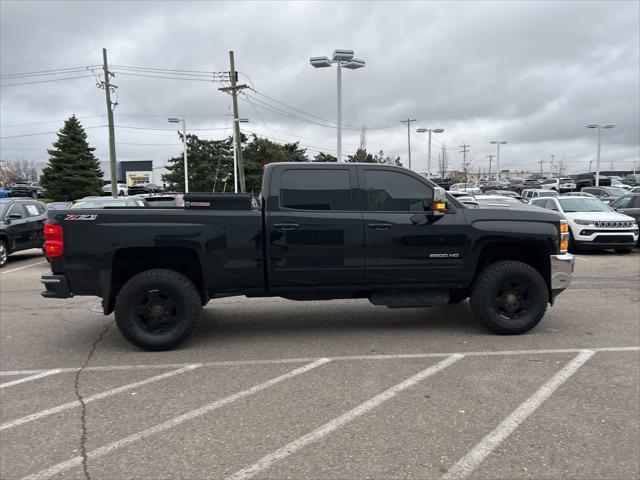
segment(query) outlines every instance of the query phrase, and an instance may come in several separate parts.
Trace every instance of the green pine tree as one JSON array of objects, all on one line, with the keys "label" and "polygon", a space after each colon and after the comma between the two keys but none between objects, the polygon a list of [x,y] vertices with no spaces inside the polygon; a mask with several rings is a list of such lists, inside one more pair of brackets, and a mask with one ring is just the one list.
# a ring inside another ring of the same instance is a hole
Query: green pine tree
[{"label": "green pine tree", "polygon": [[[233,150],[231,137],[221,140],[208,140],[200,139],[195,135],[187,134],[187,162],[190,192],[228,192],[233,190],[233,179],[232,175],[233,165]],[[168,189],[184,193],[184,164],[183,155],[181,154],[169,159],[168,173],[162,176],[163,181],[167,183]],[[182,136],[179,132],[179,136],[182,141]]]},{"label": "green pine tree", "polygon": [[[273,162],[307,162],[306,149],[300,147],[298,142],[283,144],[276,143],[268,139],[253,134],[250,142],[243,145],[243,159],[245,167],[245,180],[247,192],[256,194],[261,191],[263,171],[266,165]],[[243,144],[245,138],[243,135]]]},{"label": "green pine tree", "polygon": [[68,201],[92,195],[99,195],[101,192],[103,173],[100,168],[99,162],[93,153],[95,149],[88,145],[86,132],[74,114],[66,120],[63,127],[58,133],[58,138],[51,149],[47,150],[50,157],[47,166],[43,171],[41,179],[41,184],[45,190],[48,197],[58,201]]}]

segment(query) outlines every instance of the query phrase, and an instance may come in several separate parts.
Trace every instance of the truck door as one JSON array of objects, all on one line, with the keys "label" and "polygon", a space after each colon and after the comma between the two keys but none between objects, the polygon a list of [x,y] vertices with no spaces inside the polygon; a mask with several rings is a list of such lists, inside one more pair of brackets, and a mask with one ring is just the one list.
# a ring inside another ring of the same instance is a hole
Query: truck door
[{"label": "truck door", "polygon": [[357,187],[357,176],[354,168],[334,165],[330,166],[286,166],[276,167],[273,172],[266,214],[268,238],[269,281],[271,287],[339,286],[362,283],[364,267],[364,237],[361,211],[356,206],[355,192]]},{"label": "truck door", "polygon": [[459,278],[459,272],[462,267],[467,234],[461,210],[440,216],[430,216],[430,209],[433,198],[433,187],[415,173],[402,169],[377,168],[373,167],[359,167],[360,183],[364,191],[365,203],[364,219],[366,253],[365,280],[367,284],[441,283]]}]

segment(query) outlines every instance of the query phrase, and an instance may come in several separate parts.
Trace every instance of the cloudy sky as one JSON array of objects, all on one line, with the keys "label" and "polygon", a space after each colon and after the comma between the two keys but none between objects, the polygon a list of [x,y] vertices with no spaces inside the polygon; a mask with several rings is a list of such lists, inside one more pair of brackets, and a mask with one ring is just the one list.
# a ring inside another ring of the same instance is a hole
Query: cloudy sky
[{"label": "cloudy sky", "polygon": [[364,69],[343,71],[344,154],[353,153],[359,144],[362,125],[367,125],[366,149],[400,156],[407,163],[407,129],[399,120],[413,118],[412,151],[414,170],[426,171],[426,135],[415,133],[415,127],[444,128],[446,132],[433,137],[433,164],[442,144],[446,146],[451,168],[461,164],[460,144],[469,144],[473,169],[488,167],[487,155],[495,153],[491,140],[509,141],[501,150],[501,168],[539,170],[541,159],[546,172],[552,155],[565,162],[571,172],[584,171],[596,154],[596,133],[584,126],[593,123],[616,123],[615,129],[603,132],[602,167],[628,169],[640,164],[640,1],[474,2],[255,2],[1,1],[0,36],[0,159],[47,161],[46,150],[66,117],[75,113],[81,120],[101,161],[108,158],[104,92],[96,87],[98,68],[26,77],[14,74],[99,65],[102,61],[102,48],[107,48],[110,64],[115,64],[118,106],[115,111],[117,153],[120,160],[151,159],[157,164],[180,152],[180,143],[166,116],[185,116],[188,129],[205,138],[221,138],[230,134],[230,98],[204,77],[175,74],[182,79],[124,75],[145,71],[121,69],[127,67],[214,72],[229,70],[228,51],[234,49],[241,82],[254,86],[239,103],[241,116],[251,119],[243,128],[280,141],[298,141],[313,155],[319,150],[336,154],[336,69],[312,69],[309,56],[331,55],[335,48],[350,49],[367,62]]}]

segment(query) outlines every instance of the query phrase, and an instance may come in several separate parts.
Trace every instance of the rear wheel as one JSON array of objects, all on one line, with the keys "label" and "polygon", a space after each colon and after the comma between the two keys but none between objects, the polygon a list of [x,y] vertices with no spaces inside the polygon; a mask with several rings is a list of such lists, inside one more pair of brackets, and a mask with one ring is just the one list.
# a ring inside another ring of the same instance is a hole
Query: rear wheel
[{"label": "rear wheel", "polygon": [[185,276],[175,271],[166,269],[153,269],[141,273],[131,278],[122,288],[117,297],[115,307],[115,316],[118,327],[125,338],[135,345],[145,350],[156,351],[173,349],[189,338],[198,326],[202,305],[202,300],[194,284]]},{"label": "rear wheel", "polygon": [[538,271],[529,265],[518,261],[507,260],[494,263],[482,270],[475,281],[471,293],[470,301],[472,310],[476,318],[491,331],[498,334],[520,334],[528,331],[535,327],[541,320],[545,313],[548,301],[548,286]]},{"label": "rear wheel", "polygon": [[4,240],[0,240],[0,268],[4,267],[7,263],[8,255],[8,248],[6,243]]}]

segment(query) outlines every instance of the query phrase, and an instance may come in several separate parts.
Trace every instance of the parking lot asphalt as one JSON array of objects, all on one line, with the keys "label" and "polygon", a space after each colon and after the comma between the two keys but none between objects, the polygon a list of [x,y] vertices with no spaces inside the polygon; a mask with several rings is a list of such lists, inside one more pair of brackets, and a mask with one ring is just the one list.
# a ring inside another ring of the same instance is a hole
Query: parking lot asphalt
[{"label": "parking lot asphalt", "polygon": [[36,250],[12,256],[0,275],[0,478],[180,479],[228,478],[355,479],[419,478],[428,479],[639,479],[640,475],[640,251],[628,255],[600,252],[578,255],[573,283],[559,298],[536,329],[522,336],[492,336],[473,320],[468,303],[427,309],[389,309],[358,300],[300,302],[272,299],[227,298],[211,302],[204,310],[199,333],[177,351],[154,353],[140,351],[122,339],[112,320],[98,312],[99,298],[83,297],[64,300],[41,299],[39,277],[49,267]]}]

